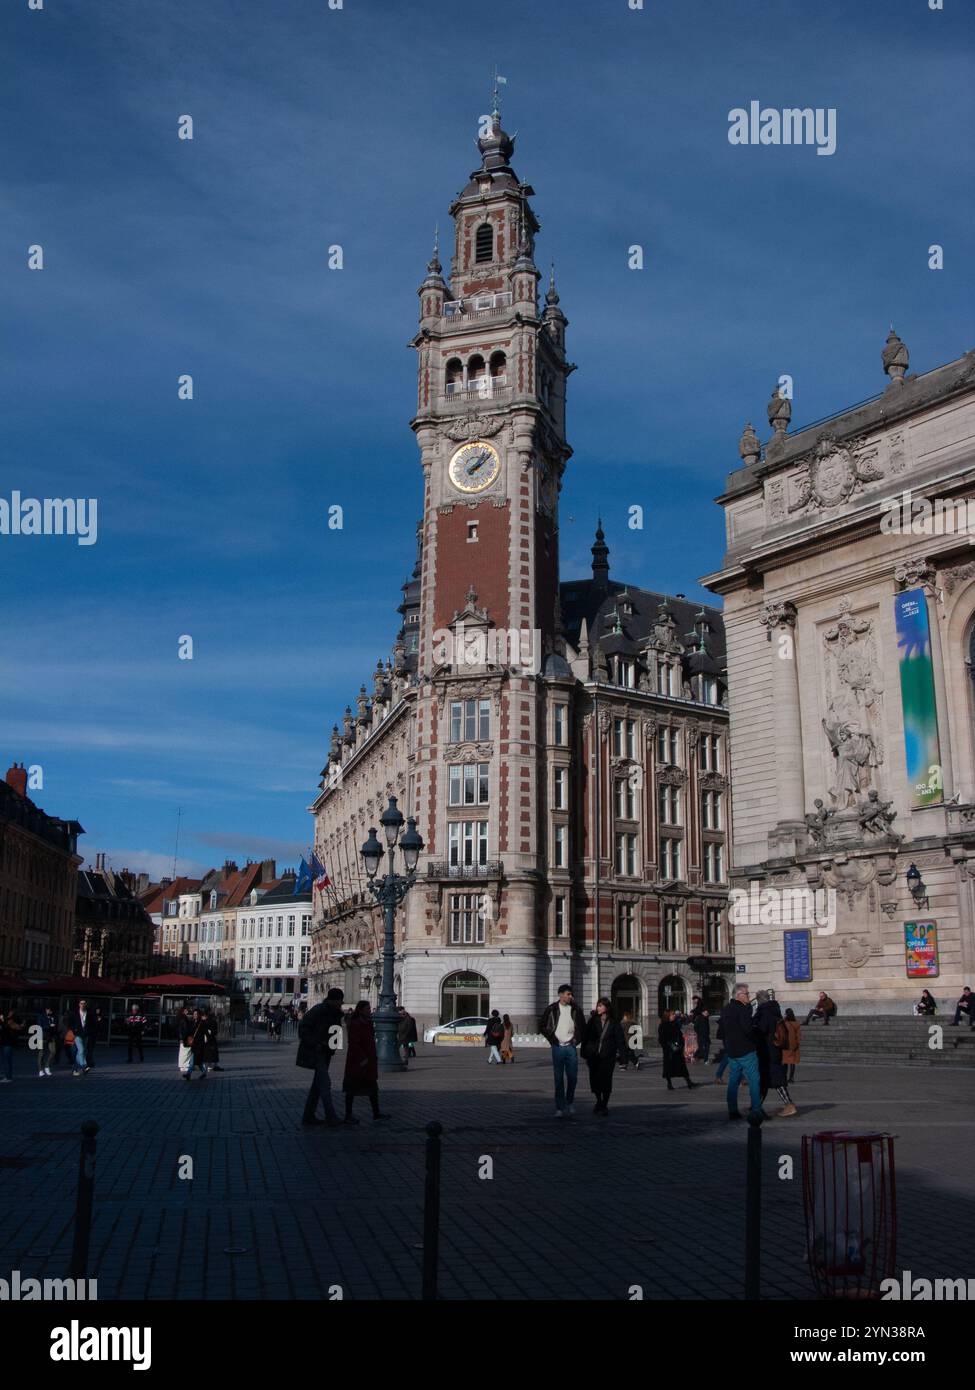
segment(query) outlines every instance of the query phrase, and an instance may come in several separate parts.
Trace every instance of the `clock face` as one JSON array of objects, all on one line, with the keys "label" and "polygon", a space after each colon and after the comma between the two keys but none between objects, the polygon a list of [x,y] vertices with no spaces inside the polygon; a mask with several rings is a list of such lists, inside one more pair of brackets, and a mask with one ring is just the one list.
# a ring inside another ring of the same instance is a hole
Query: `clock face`
[{"label": "clock face", "polygon": [[501,466],[499,454],[491,444],[483,441],[475,441],[461,447],[453,454],[449,466],[449,475],[455,487],[464,492],[480,492],[492,484],[498,476]]}]

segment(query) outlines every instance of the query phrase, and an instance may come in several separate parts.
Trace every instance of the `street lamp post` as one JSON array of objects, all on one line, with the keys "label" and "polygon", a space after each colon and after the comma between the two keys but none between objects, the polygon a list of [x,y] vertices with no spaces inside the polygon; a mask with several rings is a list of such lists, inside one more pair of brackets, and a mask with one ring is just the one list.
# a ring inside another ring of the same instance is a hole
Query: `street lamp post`
[{"label": "street lamp post", "polygon": [[[384,913],[384,936],[382,980],[375,1022],[378,1066],[383,1071],[405,1071],[396,1041],[398,1023],[394,985],[395,934],[395,912],[398,905],[415,882],[415,872],[419,855],[425,844],[416,830],[415,819],[409,817],[407,832],[399,839],[405,819],[397,806],[396,798],[391,796],[387,807],[380,817],[388,852],[388,872],[381,878],[377,878],[384,848],[378,839],[375,826],[370,828],[369,837],[361,849],[370,890]],[[403,853],[406,875],[395,873],[395,850],[398,840]]]}]

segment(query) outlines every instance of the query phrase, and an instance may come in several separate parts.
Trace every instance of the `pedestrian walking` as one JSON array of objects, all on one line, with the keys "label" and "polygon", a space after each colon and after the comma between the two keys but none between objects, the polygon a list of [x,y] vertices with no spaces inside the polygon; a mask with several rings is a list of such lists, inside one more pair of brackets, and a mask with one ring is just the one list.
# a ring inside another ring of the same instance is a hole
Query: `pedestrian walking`
[{"label": "pedestrian walking", "polygon": [[56,1060],[59,1027],[57,1019],[51,1006],[45,1006],[37,1016],[36,1024],[40,1031],[40,1046],[37,1051],[37,1065],[38,1077],[52,1076],[52,1066]]},{"label": "pedestrian walking", "polygon": [[193,1009],[190,1023],[185,1025],[184,1043],[189,1049],[189,1061],[183,1073],[185,1081],[190,1081],[194,1067],[199,1069],[202,1081],[206,1079],[208,1070],[205,1056],[208,1037],[208,1028],[200,1009]]},{"label": "pedestrian walking", "polygon": [[674,1090],[673,1081],[675,1077],[683,1079],[688,1089],[693,1089],[695,1085],[690,1079],[686,1060],[683,1034],[677,1011],[665,1009],[658,1027],[658,1042],[662,1051],[663,1060],[662,1075],[666,1079],[668,1092]]},{"label": "pedestrian walking", "polygon": [[825,992],[821,992],[817,1003],[808,1013],[805,1021],[806,1025],[810,1024],[814,1019],[819,1018],[823,1019],[824,1026],[828,1026],[830,1019],[836,1012],[836,1006],[834,1002]]},{"label": "pedestrian walking", "polygon": [[217,1017],[209,1007],[205,1006],[202,1011],[206,1030],[204,1044],[204,1060],[209,1070],[216,1071],[224,1071],[219,1064],[219,1054],[218,1037],[219,1025]]},{"label": "pedestrian walking", "polygon": [[95,1020],[86,1000],[80,999],[76,1010],[68,1014],[67,1042],[69,1035],[74,1047],[74,1058],[73,1075],[78,1076],[88,1072],[89,1068],[87,1061],[87,1048],[90,1041]]},{"label": "pedestrian walking", "polygon": [[91,1010],[91,1025],[85,1043],[85,1054],[86,1070],[91,1070],[95,1067],[94,1057],[97,1044],[101,1037],[104,1030],[104,1018],[101,1008],[97,1006]]},{"label": "pedestrian walking", "polygon": [[125,1020],[125,1025],[128,1047],[127,1063],[132,1063],[134,1059],[134,1052],[138,1052],[139,1061],[144,1063],[144,1056],[143,1039],[148,1020],[141,1012],[138,1003],[133,1003]]},{"label": "pedestrian walking", "polygon": [[[341,1006],[344,998],[342,989],[334,988],[328,991],[326,999],[306,1012],[299,1023],[296,1065],[314,1072],[303,1110],[302,1124],[307,1127],[326,1124],[332,1128],[340,1124],[332,1099],[329,1069],[333,1055],[342,1049],[343,1039]],[[325,1120],[318,1119],[316,1113],[320,1099],[325,1113]]]},{"label": "pedestrian walking", "polygon": [[701,1000],[697,997],[696,1006],[692,1010],[691,1017],[696,1039],[695,1059],[705,1064],[709,1062],[710,1044],[710,1015],[708,1010],[703,1007]]},{"label": "pedestrian walking", "polygon": [[578,1077],[578,1049],[582,1043],[587,1021],[582,1011],[574,1002],[571,985],[559,986],[557,999],[548,1005],[539,1022],[539,1030],[550,1044],[553,1064],[556,1118],[570,1117],[574,1115],[573,1101]]},{"label": "pedestrian walking", "polygon": [[397,1009],[398,1019],[396,1032],[397,1050],[402,1050],[404,1063],[408,1065],[410,1059],[416,1057],[415,1043],[418,1037],[415,1020],[402,1005]]},{"label": "pedestrian walking", "polygon": [[797,1020],[794,1011],[790,1008],[786,1008],[784,1015],[784,1021],[787,1032],[787,1041],[782,1050],[782,1062],[786,1069],[786,1083],[791,1084],[794,1080],[796,1067],[800,1059],[801,1026]]},{"label": "pedestrian walking", "polygon": [[607,1117],[609,1101],[612,1092],[614,1071],[619,1061],[626,1059],[628,1049],[622,1027],[614,1016],[611,1000],[605,996],[597,1000],[596,1007],[586,1024],[582,1046],[582,1054],[587,1063],[591,1090],[595,1098],[593,1113]]},{"label": "pedestrian walking", "polygon": [[789,1041],[789,1034],[778,1003],[764,990],[756,994],[757,1006],[753,1022],[757,1035],[760,1070],[760,1097],[763,1104],[769,1088],[774,1088],[783,1102],[783,1108],[779,1113],[779,1117],[792,1117],[798,1113],[788,1090],[787,1077],[782,1054]]},{"label": "pedestrian walking", "polygon": [[374,1028],[369,1001],[363,1000],[357,1004],[348,1020],[348,1045],[343,1087],[345,1102],[345,1124],[359,1124],[358,1120],[353,1115],[354,1100],[357,1095],[365,1095],[369,1098],[373,1119],[381,1120],[389,1117],[379,1110],[378,1085],[378,1063]]},{"label": "pedestrian walking", "polygon": [[504,1024],[497,1009],[493,1009],[484,1031],[484,1045],[489,1048],[488,1064],[495,1063],[502,1064],[500,1049],[504,1033]]},{"label": "pedestrian walking", "polygon": [[4,1009],[0,1014],[0,1069],[4,1073],[0,1079],[0,1084],[8,1084],[13,1082],[13,1051],[17,1040],[23,1028],[23,1024],[16,1013]]},{"label": "pedestrian walking", "polygon": [[513,1044],[513,1024],[509,1016],[506,1012],[502,1017],[502,1021],[504,1029],[500,1048],[502,1064],[514,1061]]},{"label": "pedestrian walking", "polygon": [[975,1028],[975,999],[969,986],[965,986],[957,1002],[953,1021],[951,1026],[958,1026],[963,1014],[969,1019],[969,1028]]},{"label": "pedestrian walking", "polygon": [[722,1008],[718,1029],[718,1039],[724,1042],[725,1052],[729,1060],[728,1067],[729,1074],[726,1094],[729,1120],[741,1119],[738,1107],[738,1087],[743,1076],[748,1085],[752,1111],[763,1119],[767,1118],[761,1104],[759,1067],[748,987],[740,984],[736,989],[732,1000]]}]

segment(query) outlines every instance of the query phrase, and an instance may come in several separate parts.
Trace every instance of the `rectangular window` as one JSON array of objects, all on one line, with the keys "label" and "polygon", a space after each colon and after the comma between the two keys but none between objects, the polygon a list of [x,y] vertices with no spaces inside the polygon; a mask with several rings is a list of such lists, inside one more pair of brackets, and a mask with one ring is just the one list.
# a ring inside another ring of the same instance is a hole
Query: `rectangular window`
[{"label": "rectangular window", "polygon": [[566,825],[556,825],[554,829],[554,867],[564,868],[567,864],[567,837],[568,829]]},{"label": "rectangular window", "polygon": [[554,709],[554,744],[561,746],[566,746],[568,742],[568,706],[564,704],[555,704]]},{"label": "rectangular window", "polygon": [[629,903],[617,903],[617,920],[616,943],[617,949],[628,950],[633,950],[633,936],[634,906]]},{"label": "rectangular window", "polygon": [[295,915],[288,915],[288,936],[292,938],[295,934],[296,919]]},{"label": "rectangular window", "polygon": [[721,739],[720,735],[708,734],[703,734],[700,739],[699,748],[699,766],[702,771],[720,771],[720,749]]},{"label": "rectangular window", "polygon": [[485,940],[485,914],[482,894],[452,894],[450,900],[450,944],[483,945]]},{"label": "rectangular window", "polygon": [[448,843],[449,863],[451,867],[482,865],[488,862],[488,821],[457,821],[448,823]]},{"label": "rectangular window", "polygon": [[286,963],[288,969],[294,968],[294,945],[288,945]]},{"label": "rectangular window", "polygon": [[465,741],[486,741],[490,736],[490,701],[486,699],[470,699],[461,701],[455,701],[450,703],[450,741],[454,743]]},{"label": "rectangular window", "polygon": [[623,757],[624,737],[623,726],[625,722],[621,719],[613,719],[613,755],[617,757]]},{"label": "rectangular window", "polygon": [[629,779],[618,779],[615,783],[615,812],[618,819],[635,820],[635,790],[632,783]]},{"label": "rectangular window", "polygon": [[720,883],[723,879],[723,845],[719,842],[706,842],[704,846],[704,882],[709,883]]},{"label": "rectangular window", "polygon": [[567,933],[566,908],[566,899],[564,895],[557,895],[554,900],[554,929],[556,937],[565,937]]},{"label": "rectangular window", "polygon": [[245,963],[246,953],[244,949],[241,949],[239,955],[239,969],[243,970],[245,967]]},{"label": "rectangular window", "polygon": [[702,828],[709,830],[720,830],[722,826],[722,792],[711,790],[705,790],[702,794]]},{"label": "rectangular window", "polygon": [[675,825],[680,824],[680,787],[668,784],[659,784],[658,789],[658,806],[660,823],[664,825]]},{"label": "rectangular window", "polygon": [[284,926],[284,922],[282,917],[277,918],[277,935],[279,938],[283,936]]},{"label": "rectangular window", "polygon": [[662,949],[667,952],[678,952],[681,948],[681,909],[676,906],[665,906],[664,910],[662,932]]},{"label": "rectangular window", "polygon": [[616,850],[616,873],[621,876],[636,876],[636,849],[637,837],[632,834],[617,834],[615,838]]},{"label": "rectangular window", "polygon": [[663,764],[674,765],[680,765],[679,746],[679,734],[678,729],[664,726],[658,729],[657,738],[657,751],[658,761]]},{"label": "rectangular window", "polygon": [[310,931],[312,920],[311,913],[307,914],[303,914],[301,920],[302,934],[306,934]]},{"label": "rectangular window", "polygon": [[300,967],[303,968],[307,966],[309,961],[309,956],[310,948],[308,944],[300,946]]},{"label": "rectangular window", "polygon": [[259,938],[263,939],[264,935],[264,918],[260,917],[258,920],[258,932]]},{"label": "rectangular window", "polygon": [[484,763],[476,764],[451,765],[449,769],[448,790],[448,802],[450,806],[486,804],[489,798],[489,764]]},{"label": "rectangular window", "polygon": [[708,954],[720,954],[723,948],[722,941],[722,909],[718,907],[708,907],[706,911],[706,935],[705,948]]},{"label": "rectangular window", "polygon": [[660,844],[660,876],[666,880],[676,880],[681,878],[681,840],[669,837],[661,837]]},{"label": "rectangular window", "polygon": [[553,809],[563,810],[567,809],[568,768],[556,768],[554,772],[553,791]]},{"label": "rectangular window", "polygon": [[657,667],[657,689],[659,694],[669,696],[672,694],[672,681],[671,683],[672,669],[670,663],[666,662],[658,662]]}]

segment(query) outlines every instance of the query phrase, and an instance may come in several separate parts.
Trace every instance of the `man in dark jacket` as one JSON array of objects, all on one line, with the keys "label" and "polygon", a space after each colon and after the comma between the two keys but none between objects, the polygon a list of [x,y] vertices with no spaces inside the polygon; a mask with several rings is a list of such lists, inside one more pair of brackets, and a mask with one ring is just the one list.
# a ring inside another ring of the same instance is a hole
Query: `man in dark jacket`
[{"label": "man in dark jacket", "polygon": [[68,1025],[74,1035],[75,1063],[73,1075],[80,1075],[91,1070],[87,1064],[86,1051],[89,1040],[93,1035],[95,1027],[95,1018],[85,999],[80,999],[76,1010],[69,1012]]},{"label": "man in dark jacket", "polygon": [[765,1119],[761,1104],[759,1069],[753,1022],[747,986],[741,985],[736,988],[733,999],[722,1009],[718,1029],[718,1039],[724,1042],[725,1052],[729,1062],[729,1076],[726,1096],[730,1120],[741,1118],[738,1106],[738,1087],[743,1076],[747,1080],[752,1110]]},{"label": "man in dark jacket", "polygon": [[[315,1071],[305,1104],[302,1120],[304,1126],[316,1126],[324,1123],[331,1127],[341,1124],[332,1101],[329,1067],[332,1056],[342,1048],[342,1004],[345,993],[335,987],[328,992],[324,1002],[310,1009],[299,1025],[299,1041],[295,1065]],[[315,1116],[319,1099],[321,1099],[326,1117],[324,1122]]]},{"label": "man in dark jacket", "polygon": [[557,1000],[550,1004],[541,1017],[539,1029],[551,1046],[555,1086],[556,1118],[574,1115],[573,1103],[578,1074],[578,1050],[584,1039],[586,1019],[582,1011],[574,1002],[571,986],[566,984],[559,988]]},{"label": "man in dark jacket", "polygon": [[37,1015],[37,1026],[40,1030],[40,1046],[37,1051],[38,1076],[52,1076],[51,1066],[56,1059],[56,1053],[58,1037],[58,1022],[51,1006],[47,1006]]},{"label": "man in dark jacket", "polygon": [[147,1023],[147,1019],[141,1012],[137,1003],[133,1003],[130,1009],[130,1013],[125,1019],[125,1028],[128,1046],[128,1063],[132,1063],[134,1059],[134,1051],[138,1052],[140,1062],[144,1062],[143,1038]]},{"label": "man in dark jacket", "polygon": [[699,997],[695,996],[691,1014],[691,1018],[697,1041],[697,1047],[694,1058],[706,1064],[709,1060],[710,1044],[710,1018],[709,1011],[703,1007]]},{"label": "man in dark jacket", "polygon": [[969,1028],[975,1028],[975,999],[969,986],[965,986],[960,997],[957,1001],[952,1026],[958,1026],[962,1015],[966,1015],[969,1021]]}]

